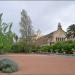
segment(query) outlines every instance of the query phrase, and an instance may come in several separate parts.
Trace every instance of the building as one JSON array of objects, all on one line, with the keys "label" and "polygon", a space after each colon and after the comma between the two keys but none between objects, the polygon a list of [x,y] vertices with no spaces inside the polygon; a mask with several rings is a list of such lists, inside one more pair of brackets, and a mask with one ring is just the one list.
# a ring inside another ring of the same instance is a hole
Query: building
[{"label": "building", "polygon": [[58,27],[56,31],[53,32],[46,35],[42,36],[36,40],[36,44],[39,45],[50,45],[56,43],[58,41],[63,41],[67,40],[66,37],[66,33],[62,28],[61,23],[58,23]]}]

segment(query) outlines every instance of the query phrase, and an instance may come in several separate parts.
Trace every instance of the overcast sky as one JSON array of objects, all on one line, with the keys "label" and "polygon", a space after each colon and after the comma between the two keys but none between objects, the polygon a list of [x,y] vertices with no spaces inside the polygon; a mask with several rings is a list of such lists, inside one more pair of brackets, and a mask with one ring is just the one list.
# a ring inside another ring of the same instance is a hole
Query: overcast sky
[{"label": "overcast sky", "polygon": [[60,22],[62,26],[62,27],[65,31],[69,25],[74,24],[75,24],[75,1],[0,1],[0,13],[4,12],[3,13],[3,21],[8,22],[6,23],[13,22],[13,28],[12,28],[14,32],[16,32],[19,36],[19,27],[20,29],[19,25],[21,14],[20,14],[23,8],[24,9],[25,9],[30,17],[32,21],[32,24],[35,30],[40,29],[42,33],[43,34],[47,34],[51,32],[56,30],[57,28],[58,22]]}]

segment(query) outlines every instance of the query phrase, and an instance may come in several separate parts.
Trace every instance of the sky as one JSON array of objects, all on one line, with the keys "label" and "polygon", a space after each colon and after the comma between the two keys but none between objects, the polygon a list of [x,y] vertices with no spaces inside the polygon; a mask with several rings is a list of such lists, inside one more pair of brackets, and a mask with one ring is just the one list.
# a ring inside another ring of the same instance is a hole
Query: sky
[{"label": "sky", "polygon": [[42,35],[44,35],[52,32],[53,31],[57,30],[58,22],[60,22],[62,26],[63,30],[65,30],[66,32],[67,27],[71,25],[71,24],[75,24],[75,1],[0,1],[0,13],[3,13],[3,18],[2,16],[3,22],[4,22],[8,23],[13,22],[13,26],[12,29],[16,34],[20,36],[20,30],[19,32],[20,28],[20,25],[19,25],[21,17],[21,13],[22,9],[24,9],[28,12],[27,13],[30,17],[31,18],[33,27],[35,31],[39,29],[41,30]]}]

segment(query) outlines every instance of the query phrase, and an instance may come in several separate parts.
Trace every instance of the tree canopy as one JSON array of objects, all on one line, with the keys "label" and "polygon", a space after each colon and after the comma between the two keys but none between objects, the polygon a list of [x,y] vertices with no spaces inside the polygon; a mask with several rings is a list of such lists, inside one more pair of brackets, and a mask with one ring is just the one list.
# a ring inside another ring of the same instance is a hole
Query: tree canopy
[{"label": "tree canopy", "polygon": [[6,24],[8,23],[2,22],[2,17],[3,13],[1,13],[0,16],[0,53],[7,52],[11,49],[13,42],[13,37],[14,37],[13,33],[11,29],[12,27],[12,23]]},{"label": "tree canopy", "polygon": [[71,25],[67,28],[67,38],[75,38],[75,24],[73,24]]}]

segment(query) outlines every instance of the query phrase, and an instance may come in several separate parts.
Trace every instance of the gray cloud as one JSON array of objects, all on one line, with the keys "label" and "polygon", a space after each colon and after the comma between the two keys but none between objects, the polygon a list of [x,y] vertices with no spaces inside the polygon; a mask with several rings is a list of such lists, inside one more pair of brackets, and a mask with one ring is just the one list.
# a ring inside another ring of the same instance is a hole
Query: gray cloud
[{"label": "gray cloud", "polygon": [[57,25],[59,21],[61,22],[64,30],[66,30],[67,27],[71,24],[75,23],[75,9],[74,11],[75,7],[75,2],[73,1],[0,1],[0,12],[3,12],[4,13],[3,18],[4,21],[9,22],[13,22],[13,31],[17,33],[18,34],[19,34],[19,30],[20,26],[19,28],[20,17],[20,13],[22,9],[25,9],[30,17],[31,17],[32,23],[33,26],[35,30],[38,29],[40,29],[44,35],[45,34],[46,34],[51,32],[57,29]]}]

